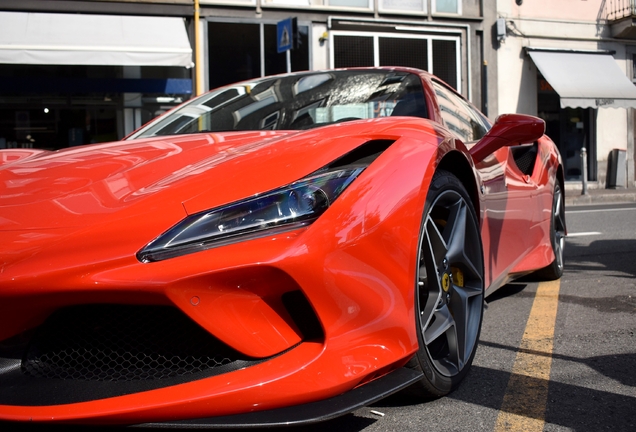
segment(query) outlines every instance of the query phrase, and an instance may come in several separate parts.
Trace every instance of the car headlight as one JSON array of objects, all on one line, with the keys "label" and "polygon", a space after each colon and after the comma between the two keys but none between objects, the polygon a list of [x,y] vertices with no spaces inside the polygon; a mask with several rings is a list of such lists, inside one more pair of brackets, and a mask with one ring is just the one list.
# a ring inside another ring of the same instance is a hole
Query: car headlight
[{"label": "car headlight", "polygon": [[141,262],[158,261],[247,239],[269,235],[298,228],[309,224],[318,218],[364,169],[363,165],[332,170],[313,175],[281,188],[218,208],[194,214],[186,218],[151,242],[136,255]]}]

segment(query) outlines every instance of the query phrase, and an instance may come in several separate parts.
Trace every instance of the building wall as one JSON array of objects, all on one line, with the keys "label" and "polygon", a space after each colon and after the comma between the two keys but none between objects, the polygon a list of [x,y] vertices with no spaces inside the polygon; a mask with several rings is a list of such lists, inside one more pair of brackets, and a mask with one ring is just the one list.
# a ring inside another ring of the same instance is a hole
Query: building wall
[{"label": "building wall", "polygon": [[[331,67],[334,48],[332,34],[341,31],[363,32],[365,27],[376,34],[394,27],[412,27],[411,35],[418,36],[429,35],[435,33],[439,35],[451,31],[457,34],[461,33],[461,91],[479,107],[496,105],[496,57],[490,36],[492,25],[496,17],[494,0],[459,0],[460,13],[456,14],[435,12],[435,0],[420,0],[421,10],[404,10],[419,2],[409,0],[206,0],[201,0],[201,16],[209,22],[220,19],[251,20],[255,22],[270,22],[292,16],[298,17],[299,22],[311,23],[311,69],[321,69]],[[346,29],[331,26],[332,19],[349,18],[353,21],[365,23]],[[483,70],[483,61],[487,62],[489,68],[487,76],[488,84],[486,92],[481,91],[486,77]],[[359,7],[342,7],[342,1],[357,3]],[[392,33],[404,35],[409,32],[402,29]],[[482,94],[488,92],[488,101],[482,101]],[[386,29],[377,31],[376,25]],[[326,31],[328,37],[322,38]]]},{"label": "building wall", "polygon": [[602,11],[602,7],[606,2],[606,0],[523,0],[522,5],[517,5],[515,0],[500,0],[499,12],[510,17],[514,17],[530,19],[534,18],[539,19],[553,20],[564,19],[569,22],[578,20],[583,21],[596,21],[599,15]]},{"label": "building wall", "polygon": [[[498,113],[511,112],[518,112],[537,115],[537,69],[533,62],[524,51],[525,47],[575,50],[580,51],[612,51],[619,68],[631,79],[632,60],[625,42],[611,37],[610,27],[605,19],[605,0],[523,0],[522,6],[518,6],[514,0],[497,0],[498,16],[506,20],[507,34],[497,48],[499,82],[498,87]],[[628,151],[628,159],[633,160],[633,134],[630,133],[632,109],[599,108],[596,114],[596,144],[598,179],[598,185],[603,188],[605,181],[607,159],[611,150],[616,148]]]}]

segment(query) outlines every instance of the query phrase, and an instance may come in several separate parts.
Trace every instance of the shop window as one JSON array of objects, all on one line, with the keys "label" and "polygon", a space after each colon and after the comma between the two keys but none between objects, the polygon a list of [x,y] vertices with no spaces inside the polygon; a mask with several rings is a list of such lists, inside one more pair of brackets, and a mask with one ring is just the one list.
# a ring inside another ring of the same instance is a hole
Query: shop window
[{"label": "shop window", "polygon": [[258,24],[229,23],[221,22],[210,22],[208,28],[209,69],[210,73],[209,83],[211,89],[230,83],[261,76],[260,65],[261,60],[260,51],[260,30]]},{"label": "shop window", "polygon": [[334,37],[334,67],[338,68],[347,67],[361,67],[374,65],[374,41],[372,37],[366,36],[352,36],[340,35]]},{"label": "shop window", "polygon": [[379,42],[380,66],[402,66],[413,67],[425,70],[428,70],[428,39],[390,38],[380,37]]},{"label": "shop window", "polygon": [[458,63],[457,59],[458,55],[458,45],[456,40],[432,40],[433,50],[433,54],[434,74],[454,88],[458,88]]},{"label": "shop window", "polygon": [[[264,25],[264,31],[265,75],[270,75],[283,73],[287,72],[286,54],[277,52],[276,36],[277,37],[276,25]],[[299,26],[298,30],[299,34],[299,46],[291,52],[291,71],[309,70],[309,60],[308,32],[309,28],[306,26]]]},{"label": "shop window", "polygon": [[461,92],[460,65],[458,60],[459,52],[459,37],[400,35],[389,35],[375,36],[363,33],[349,34],[333,31],[333,49],[332,67],[397,66],[412,67],[430,71],[451,86]]},{"label": "shop window", "polygon": [[582,168],[581,151],[582,147],[586,147],[587,153],[588,181],[597,181],[595,125],[596,110],[588,108],[561,108],[559,96],[543,76],[538,73],[538,116],[546,122],[546,133],[556,144],[562,157],[565,181],[580,181],[582,177]]},{"label": "shop window", "polygon": [[[129,67],[114,66],[60,65],[1,65],[0,74],[0,148],[35,148],[53,150],[81,145],[114,141],[123,138],[126,134],[163,111],[188,98],[192,90],[190,75],[191,71],[182,67],[147,66],[137,67],[130,73]],[[134,122],[129,122],[129,113],[134,114]]]},{"label": "shop window", "polygon": [[[287,72],[286,53],[278,53],[276,42],[276,23],[247,23],[225,22],[208,22],[208,48],[209,84],[210,88],[214,88],[240,81],[263,76]],[[298,48],[291,51],[291,71],[310,70],[309,36],[309,27],[305,25],[299,25],[299,41]]]}]

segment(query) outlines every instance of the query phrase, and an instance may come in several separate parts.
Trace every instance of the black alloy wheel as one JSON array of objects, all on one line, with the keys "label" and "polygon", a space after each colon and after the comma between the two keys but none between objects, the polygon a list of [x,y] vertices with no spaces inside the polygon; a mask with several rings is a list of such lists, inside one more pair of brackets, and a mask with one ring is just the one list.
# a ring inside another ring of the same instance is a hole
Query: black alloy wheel
[{"label": "black alloy wheel", "polygon": [[416,324],[419,334],[419,350],[408,366],[424,372],[424,378],[410,388],[411,392],[424,397],[438,397],[447,394],[457,387],[467,373],[472,363],[478,343],[483,315],[484,286],[483,254],[478,221],[471,201],[464,187],[456,177],[445,171],[438,171],[434,176],[428,193],[420,237],[419,258],[415,304],[417,313]]},{"label": "black alloy wheel", "polygon": [[553,202],[551,215],[550,234],[550,239],[555,258],[551,264],[535,273],[542,280],[554,280],[558,279],[563,275],[564,267],[564,249],[566,233],[565,208],[563,192],[559,181],[555,179],[555,186],[553,196]]}]

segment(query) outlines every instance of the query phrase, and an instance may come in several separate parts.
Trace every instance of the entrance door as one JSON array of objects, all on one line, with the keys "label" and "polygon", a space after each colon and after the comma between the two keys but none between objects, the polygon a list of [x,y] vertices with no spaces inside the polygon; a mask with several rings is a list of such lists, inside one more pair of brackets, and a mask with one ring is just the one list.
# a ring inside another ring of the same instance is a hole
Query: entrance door
[{"label": "entrance door", "polygon": [[561,108],[559,96],[544,78],[539,77],[538,116],[546,122],[546,133],[555,143],[560,152],[564,166],[565,181],[582,181],[582,173],[581,149],[585,147],[587,152],[588,180],[597,181],[596,162],[595,119],[596,110],[588,108]]},{"label": "entrance door", "polygon": [[585,120],[589,118],[589,109],[575,108],[567,108],[562,110],[560,118],[561,124],[561,134],[560,138],[561,144],[565,175],[566,180],[582,180],[582,167],[581,150],[584,146],[589,152],[589,142],[588,135],[589,124]]}]

